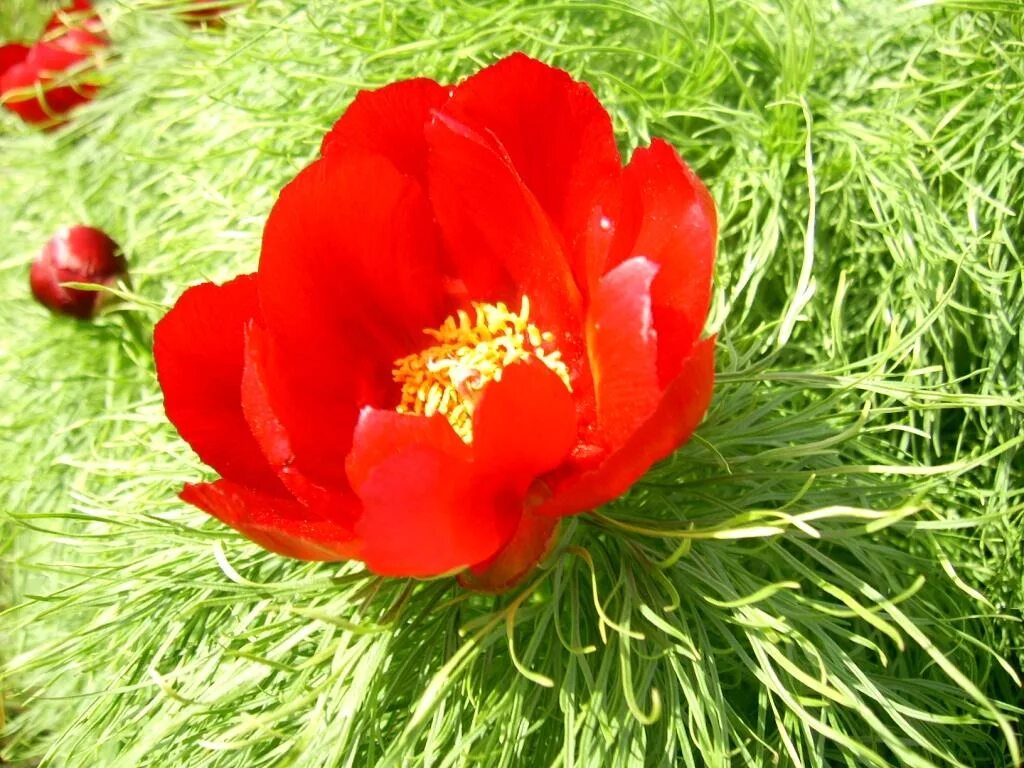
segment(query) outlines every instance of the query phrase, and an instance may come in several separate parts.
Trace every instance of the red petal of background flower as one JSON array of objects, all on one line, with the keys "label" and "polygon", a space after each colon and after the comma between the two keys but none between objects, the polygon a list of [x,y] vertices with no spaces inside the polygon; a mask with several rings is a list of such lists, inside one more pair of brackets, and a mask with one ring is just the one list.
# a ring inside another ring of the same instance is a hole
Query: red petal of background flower
[{"label": "red petal of background flower", "polygon": [[157,323],[154,333],[154,357],[168,417],[203,461],[229,480],[275,493],[283,492],[283,488],[267,463],[245,420],[240,401],[245,326],[257,312],[255,275],[243,275],[221,286],[205,283],[188,289],[169,312]]},{"label": "red petal of background flower", "polygon": [[[24,90],[25,94],[12,101],[8,95],[5,106],[18,114],[28,123],[46,123],[67,112],[74,107],[90,100],[96,91],[95,86],[82,83],[55,86],[53,82],[58,82],[67,77],[75,77],[69,72],[83,66],[95,48],[106,45],[106,41],[84,29],[74,29],[65,32],[51,41],[37,43],[27,50],[22,46],[4,46],[13,50],[3,56],[7,59],[7,66],[0,66],[0,93],[4,94],[16,90]],[[20,55],[19,48],[25,53],[20,62],[14,61],[15,54]],[[42,89],[45,105],[41,103],[37,91]]]},{"label": "red petal of background flower", "polygon": [[623,262],[602,277],[596,286],[589,309],[587,331],[589,356],[594,383],[599,432],[605,447],[611,451],[617,450],[650,415],[658,405],[662,395],[658,380],[657,362],[659,331],[655,329],[650,290],[660,268],[644,257],[634,257]]},{"label": "red petal of background flower", "polygon": [[[36,71],[22,62],[9,67],[0,79],[0,94],[4,99],[4,107],[17,114],[26,122],[33,124],[44,123],[54,120],[50,114],[45,110],[37,97],[35,89],[37,78]],[[12,92],[25,90],[24,95],[13,96]]]},{"label": "red petal of background flower", "polygon": [[77,67],[90,58],[97,48],[107,47],[107,40],[85,29],[78,28],[68,30],[52,40],[37,43],[33,45],[25,62],[41,73],[59,73]]},{"label": "red petal of background flower", "polygon": [[429,342],[422,329],[438,326],[447,314],[432,216],[420,187],[381,157],[333,151],[301,172],[282,192],[265,228],[259,271],[259,291],[265,326],[273,339],[274,369],[283,375],[267,381],[275,407],[309,473],[322,480],[344,484],[344,463],[359,408],[363,405],[393,406],[399,393],[391,379],[392,362]]},{"label": "red petal of background flower", "polygon": [[514,500],[480,484],[470,460],[470,451],[441,416],[423,417],[367,408],[362,412],[353,440],[353,449],[347,464],[351,483],[364,506],[355,529],[362,543],[361,557],[372,571],[384,575],[409,576],[434,576],[474,564],[492,556],[507,542],[517,523],[520,508]]},{"label": "red petal of background flower", "polygon": [[567,359],[580,354],[571,341],[581,335],[581,298],[553,227],[499,144],[462,124],[440,115],[428,129],[430,197],[449,254],[471,297],[479,301],[516,303],[523,293],[531,299],[531,319],[539,326],[556,334],[558,345]]},{"label": "red petal of background flower", "polygon": [[400,172],[417,178],[421,184],[426,185],[426,143],[424,130],[430,119],[430,112],[448,98],[450,89],[426,78],[418,78],[394,83],[373,91],[361,91],[322,141],[321,154],[339,150],[355,150],[384,155]]},{"label": "red petal of background flower", "polygon": [[665,391],[657,410],[637,429],[623,446],[596,469],[568,480],[555,490],[554,497],[538,510],[543,514],[561,516],[588,511],[621,495],[647,471],[651,465],[667,456],[686,441],[700,422],[710,402],[714,378],[714,337],[698,343],[692,356],[685,360],[677,377]]},{"label": "red petal of background flower", "polygon": [[586,263],[584,235],[596,211],[617,185],[622,168],[610,118],[587,84],[574,81],[568,73],[516,52],[460,83],[442,112],[479,133],[493,136],[505,151],[526,188],[532,193],[557,231],[581,292],[587,292]]},{"label": "red petal of background flower", "polygon": [[212,483],[200,484],[187,484],[180,495],[182,499],[212,515],[266,549],[281,555],[305,560],[334,561],[359,557],[358,543],[353,540],[351,530],[329,519],[316,519],[310,515],[310,511],[294,500],[264,494],[225,480],[220,480]]},{"label": "red petal of background flower", "polygon": [[21,44],[13,43],[0,46],[0,79],[4,75],[9,68],[24,61],[27,56],[29,51],[29,47]]},{"label": "red petal of background flower", "polygon": [[96,88],[89,86],[63,86],[55,88],[47,86],[45,93],[45,98],[51,112],[57,115],[63,115],[75,107],[90,101],[95,93]]},{"label": "red petal of background flower", "polygon": [[606,270],[632,256],[641,255],[656,263],[660,268],[651,290],[655,325],[659,339],[658,364],[659,377],[663,386],[676,377],[705,323],[711,298],[711,278],[717,233],[716,215],[713,201],[705,186],[680,158],[674,149],[662,140],[654,140],[649,148],[636,150],[623,176],[623,209],[616,227],[616,237]]}]

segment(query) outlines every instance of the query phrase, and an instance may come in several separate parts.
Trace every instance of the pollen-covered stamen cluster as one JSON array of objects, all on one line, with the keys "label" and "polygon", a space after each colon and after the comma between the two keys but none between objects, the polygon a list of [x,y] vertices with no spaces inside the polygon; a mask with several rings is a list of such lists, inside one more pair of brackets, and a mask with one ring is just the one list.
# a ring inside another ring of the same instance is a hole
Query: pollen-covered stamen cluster
[{"label": "pollen-covered stamen cluster", "polygon": [[445,416],[457,434],[467,443],[473,442],[473,412],[481,392],[490,381],[500,381],[503,368],[518,362],[537,359],[558,375],[571,391],[569,372],[554,344],[553,334],[541,330],[529,321],[530,300],[523,296],[519,313],[511,312],[505,304],[472,303],[472,313],[462,310],[447,318],[439,329],[425,329],[424,333],[436,340],[436,344],[396,361],[393,376],[402,387],[398,412],[430,416],[438,412]]}]

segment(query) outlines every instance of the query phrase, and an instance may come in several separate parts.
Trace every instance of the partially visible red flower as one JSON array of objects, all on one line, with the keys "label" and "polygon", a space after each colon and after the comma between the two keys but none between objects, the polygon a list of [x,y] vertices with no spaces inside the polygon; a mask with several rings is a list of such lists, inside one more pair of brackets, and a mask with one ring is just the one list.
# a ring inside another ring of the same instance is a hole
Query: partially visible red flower
[{"label": "partially visible red flower", "polygon": [[30,287],[36,299],[52,311],[85,319],[91,318],[106,295],[93,290],[83,290],[64,286],[63,283],[88,283],[110,286],[127,273],[127,264],[119,246],[103,231],[83,225],[61,228],[45,245],[32,264],[30,272]]},{"label": "partially visible red flower", "polygon": [[52,127],[62,124],[67,113],[74,107],[91,99],[96,91],[96,86],[82,80],[82,75],[95,66],[98,52],[110,44],[100,19],[88,0],[74,0],[53,14],[39,40],[30,46],[14,43],[0,47],[0,99],[5,107],[29,123]]},{"label": "partially visible red flower", "polygon": [[708,407],[713,381],[713,339],[700,339],[710,300],[717,217],[709,192],[669,144],[657,139],[623,167],[608,115],[588,87],[559,70],[516,53],[452,88],[420,78],[361,93],[324,139],[320,156],[283,189],[266,225],[258,273],[189,288],[156,328],[154,352],[168,416],[199,456],[223,476],[214,482],[186,486],[181,496],[275,553],[312,560],[360,559],[375,573],[423,577],[459,571],[464,585],[497,590],[516,581],[545,553],[563,516],[592,509],[623,494],[648,468],[687,440]]}]

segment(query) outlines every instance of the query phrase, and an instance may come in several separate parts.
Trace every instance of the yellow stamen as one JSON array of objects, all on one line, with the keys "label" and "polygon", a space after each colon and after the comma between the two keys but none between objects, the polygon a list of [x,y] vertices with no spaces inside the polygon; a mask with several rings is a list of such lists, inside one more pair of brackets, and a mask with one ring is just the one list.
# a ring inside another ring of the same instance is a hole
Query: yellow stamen
[{"label": "yellow stamen", "polygon": [[537,359],[555,373],[571,391],[569,372],[558,350],[553,348],[554,336],[529,322],[529,299],[523,295],[520,312],[511,312],[505,304],[472,303],[472,313],[461,310],[446,319],[439,328],[423,330],[438,343],[419,352],[396,360],[393,374],[394,380],[403,386],[397,412],[431,416],[436,413],[443,414],[463,441],[471,444],[473,413],[481,392],[488,382],[500,380],[504,368],[518,362]]}]

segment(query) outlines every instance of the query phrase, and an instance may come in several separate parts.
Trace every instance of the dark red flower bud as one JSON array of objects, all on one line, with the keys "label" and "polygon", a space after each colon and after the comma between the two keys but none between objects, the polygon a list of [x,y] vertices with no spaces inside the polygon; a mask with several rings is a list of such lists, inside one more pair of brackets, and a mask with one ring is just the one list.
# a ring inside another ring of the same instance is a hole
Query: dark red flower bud
[{"label": "dark red flower bud", "polygon": [[37,300],[52,311],[85,319],[91,318],[107,296],[104,292],[66,287],[62,283],[89,283],[110,286],[126,273],[127,265],[119,246],[104,232],[88,226],[78,225],[60,229],[45,245],[31,266],[30,277],[31,290]]}]

